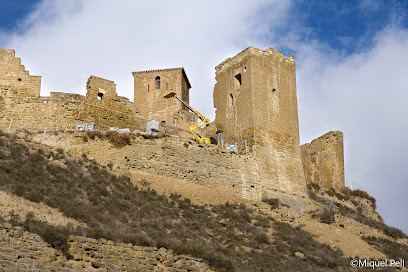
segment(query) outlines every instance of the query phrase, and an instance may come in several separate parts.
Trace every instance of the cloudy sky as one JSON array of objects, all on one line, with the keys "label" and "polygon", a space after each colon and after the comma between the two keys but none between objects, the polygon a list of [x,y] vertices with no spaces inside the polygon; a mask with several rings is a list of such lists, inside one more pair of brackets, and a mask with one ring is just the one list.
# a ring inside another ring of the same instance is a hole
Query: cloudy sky
[{"label": "cloudy sky", "polygon": [[48,95],[50,91],[74,92],[84,94],[87,78],[91,75],[107,78],[116,82],[118,94],[133,99],[132,71],[174,67],[184,67],[192,85],[190,101],[193,107],[214,120],[212,93],[215,82],[214,67],[227,58],[233,56],[249,46],[265,49],[271,47],[296,56],[300,131],[301,143],[308,142],[330,130],[344,131],[345,143],[346,182],[352,181],[354,187],[366,190],[376,198],[380,213],[387,223],[400,228],[408,234],[408,218],[406,211],[408,204],[408,120],[408,1],[386,0],[339,1],[307,0],[288,1],[258,0],[209,0],[205,1],[185,0],[171,1],[161,0],[70,0],[15,0],[3,1],[0,13],[0,48],[12,48],[32,75],[42,75],[42,95]]}]

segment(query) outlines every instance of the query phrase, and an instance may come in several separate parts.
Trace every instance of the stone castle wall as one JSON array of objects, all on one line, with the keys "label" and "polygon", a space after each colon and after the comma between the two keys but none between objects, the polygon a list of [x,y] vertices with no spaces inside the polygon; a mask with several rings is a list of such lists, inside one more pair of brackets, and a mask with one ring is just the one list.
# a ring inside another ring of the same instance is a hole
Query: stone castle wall
[{"label": "stone castle wall", "polygon": [[56,137],[61,137],[58,146],[79,155],[84,154],[99,161],[104,164],[112,163],[130,171],[150,173],[158,176],[178,178],[186,181],[208,186],[215,185],[230,195],[250,200],[260,200],[264,197],[262,193],[257,162],[253,154],[239,155],[213,145],[199,144],[192,140],[175,137],[165,137],[154,139],[145,139],[139,136],[132,140],[132,144],[119,149],[113,147],[106,141],[96,141],[90,140],[84,144],[80,133],[72,135],[51,136],[44,141],[48,145],[57,145]]},{"label": "stone castle wall", "polygon": [[[64,129],[64,124],[70,124],[74,126],[79,122],[94,122],[103,126],[127,127],[132,126],[140,128],[145,126],[146,121],[138,116],[138,112],[134,104],[124,97],[117,96],[115,82],[93,76],[88,79],[86,96],[75,94],[51,92],[49,97],[40,97],[41,77],[30,76],[21,64],[19,59],[14,56],[14,50],[10,50],[0,49],[0,119],[3,125],[8,125],[7,121],[13,118],[13,128],[42,129],[45,127],[55,129],[58,123],[60,129]],[[99,94],[103,94],[101,100]],[[71,125],[69,128],[74,129]]]},{"label": "stone castle wall", "polygon": [[79,236],[71,236],[68,242],[68,251],[73,257],[73,259],[68,260],[60,251],[52,248],[37,235],[25,231],[20,227],[14,227],[9,224],[0,224],[0,270],[3,271],[115,271],[195,271],[199,272],[212,271],[207,264],[200,259],[198,259],[183,255],[176,255],[171,252],[173,251],[162,248],[146,247],[137,246],[127,243],[116,243],[103,239],[98,240]]},{"label": "stone castle wall", "polygon": [[306,182],[313,182],[325,187],[339,189],[345,187],[344,172],[344,162],[343,139],[343,133],[339,131],[331,131],[314,140],[310,143],[305,144],[301,146],[303,167],[306,180]]}]

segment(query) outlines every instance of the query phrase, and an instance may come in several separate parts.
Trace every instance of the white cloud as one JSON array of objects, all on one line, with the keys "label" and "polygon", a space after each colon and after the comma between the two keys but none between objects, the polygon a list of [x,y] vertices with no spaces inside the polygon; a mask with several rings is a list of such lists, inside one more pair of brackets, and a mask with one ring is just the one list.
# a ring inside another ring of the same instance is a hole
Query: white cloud
[{"label": "white cloud", "polygon": [[[407,105],[408,97],[407,87],[408,83],[408,31],[390,27],[378,33],[375,39],[374,47],[368,51],[342,58],[319,53],[319,48],[304,45],[307,55],[298,69],[298,82],[300,122],[302,141],[307,142],[329,130],[343,130],[345,139],[346,176],[365,186],[366,190],[377,198],[381,215],[390,223],[398,226],[408,232],[408,220],[401,216],[404,207],[408,206],[406,169],[408,149],[407,139],[408,131],[408,109]],[[304,50],[300,50],[301,57]]]},{"label": "white cloud", "polygon": [[[16,49],[17,56],[22,57],[22,61],[32,74],[43,75],[42,95],[48,95],[50,91],[77,92],[84,94],[86,81],[91,74],[115,81],[119,94],[133,100],[133,82],[131,72],[141,70],[184,66],[193,88],[191,92],[191,104],[213,120],[214,116],[212,93],[214,82],[214,67],[222,61],[253,44],[253,40],[264,32],[269,23],[285,18],[289,2],[256,0],[252,1],[134,1],[129,0],[125,1],[93,0],[83,1],[58,1],[44,0],[38,6],[37,11],[20,25],[26,32],[10,36],[6,47]],[[267,14],[258,13],[262,8],[272,5]]]}]

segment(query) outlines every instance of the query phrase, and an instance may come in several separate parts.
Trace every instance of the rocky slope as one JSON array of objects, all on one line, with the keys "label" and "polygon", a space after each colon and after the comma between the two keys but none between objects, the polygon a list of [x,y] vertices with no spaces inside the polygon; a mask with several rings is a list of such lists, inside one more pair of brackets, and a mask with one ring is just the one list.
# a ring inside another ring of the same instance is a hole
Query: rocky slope
[{"label": "rocky slope", "polygon": [[[39,135],[21,132],[15,135],[0,132],[0,218],[0,271],[83,271],[278,271],[355,271],[349,264],[351,258],[357,257],[375,259],[408,258],[408,242],[404,233],[385,225],[375,209],[375,200],[364,192],[345,190],[341,192],[322,188],[316,184],[308,184],[309,198],[299,198],[278,193],[274,199],[265,199],[261,202],[251,203],[221,192],[217,187],[187,182],[173,177],[166,180],[150,173],[128,171],[119,160],[108,160],[102,156],[92,157],[92,153],[82,154],[83,147],[67,145],[65,150],[56,147],[38,145]],[[56,145],[65,136],[64,142],[69,142],[73,134],[60,134]],[[98,145],[112,145],[99,140]],[[157,189],[163,196],[150,189]]]}]

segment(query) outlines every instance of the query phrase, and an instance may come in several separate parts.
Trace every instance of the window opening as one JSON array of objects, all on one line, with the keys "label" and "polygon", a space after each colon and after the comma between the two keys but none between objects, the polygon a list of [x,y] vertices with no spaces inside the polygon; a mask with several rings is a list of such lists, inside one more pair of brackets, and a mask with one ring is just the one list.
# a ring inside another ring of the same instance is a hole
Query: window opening
[{"label": "window opening", "polygon": [[102,100],[104,94],[102,93],[98,93],[97,99],[100,100]]},{"label": "window opening", "polygon": [[156,86],[155,85],[156,89],[160,89],[160,76],[157,76],[155,79],[155,84]]},{"label": "window opening", "polygon": [[147,90],[149,93],[150,87],[150,85],[149,84]]},{"label": "window opening", "polygon": [[242,85],[242,80],[240,72],[239,74],[235,75],[235,79],[236,79],[239,85]]},{"label": "window opening", "polygon": [[18,81],[22,81],[22,79],[20,78],[18,78]]},{"label": "window opening", "polygon": [[229,97],[229,106],[233,106],[234,104],[234,99],[233,94],[230,94]]}]

